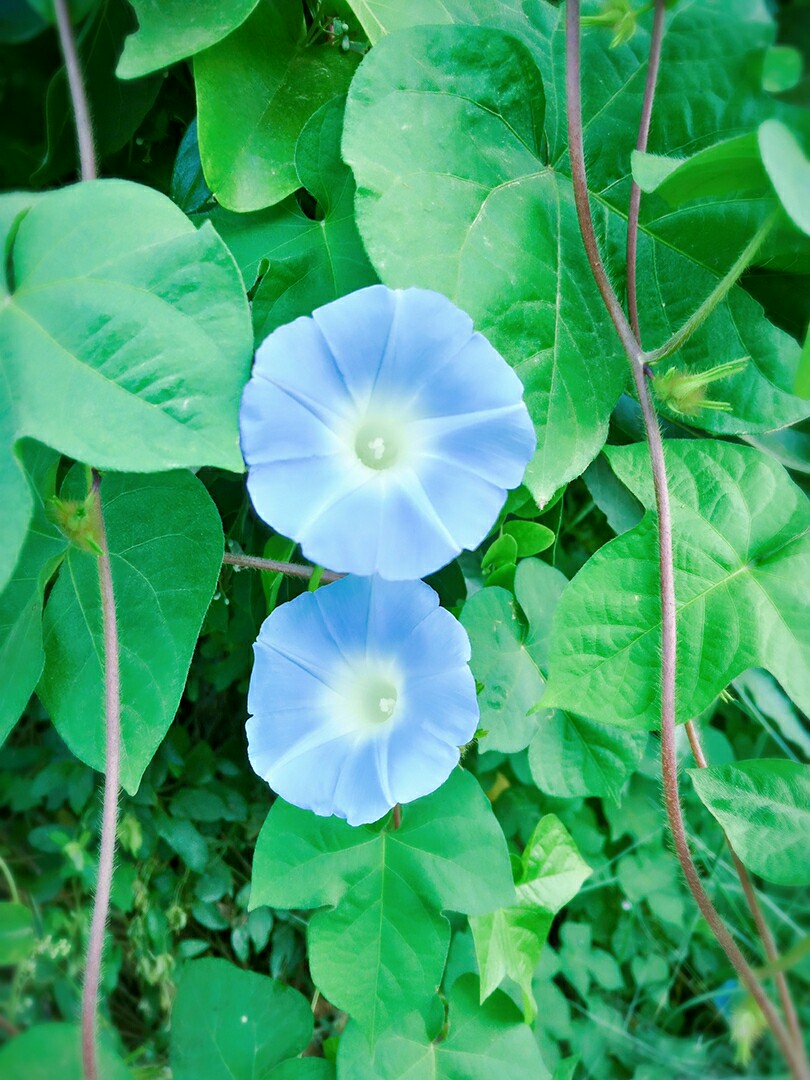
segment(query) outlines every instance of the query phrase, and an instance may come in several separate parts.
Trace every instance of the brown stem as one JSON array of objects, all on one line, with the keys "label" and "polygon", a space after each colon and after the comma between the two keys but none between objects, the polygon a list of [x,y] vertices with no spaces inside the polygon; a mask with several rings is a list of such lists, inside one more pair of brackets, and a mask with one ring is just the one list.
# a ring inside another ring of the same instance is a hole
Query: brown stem
[{"label": "brown stem", "polygon": [[105,933],[108,917],[115,851],[120,777],[120,679],[117,622],[110,560],[100,490],[100,477],[94,472],[93,483],[98,515],[98,541],[101,552],[98,562],[103,621],[106,755],[98,877],[86,958],[81,1014],[82,1060],[85,1080],[98,1080],[99,1076],[96,1050],[98,998]]},{"label": "brown stem", "polygon": [[97,179],[97,169],[92,125],[88,103],[76,46],[66,0],[53,0],[61,49],[63,54],[75,121],[82,181]]},{"label": "brown stem", "polygon": [[14,1037],[20,1033],[20,1029],[4,1016],[0,1015],[0,1030],[6,1032],[10,1037]]},{"label": "brown stem", "polygon": [[597,243],[590,210],[581,121],[580,34],[580,2],[566,3],[566,93],[569,136],[569,153],[576,206],[582,240],[594,279],[625,351],[633,366],[638,366],[641,360],[640,346],[607,276]]},{"label": "brown stem", "polygon": [[[265,559],[253,556],[225,553],[223,557],[223,564],[269,572],[274,572],[304,579],[309,579],[317,568],[280,561]],[[320,580],[325,583],[330,583],[338,580],[345,575],[323,569]]]},{"label": "brown stem", "polygon": [[[803,1040],[796,1010],[784,971],[780,967],[781,958],[776,943],[761,906],[749,874],[724,831],[724,838],[730,853],[748,905],[760,936],[770,967],[774,967],[774,976],[780,999],[790,1032],[798,1049],[803,1052]],[[685,725],[687,736],[698,768],[706,768],[708,765],[695,724],[689,720]]]},{"label": "brown stem", "polygon": [[[666,0],[656,0],[653,27],[651,35],[647,76],[646,80],[636,150],[641,153],[646,152],[661,54],[666,4]],[[641,197],[641,189],[633,179],[631,187],[628,221],[626,256],[627,268],[627,295],[630,324],[637,340],[641,343],[641,337],[638,316],[637,287],[637,253],[639,217]]]},{"label": "brown stem", "polygon": [[808,1080],[800,1052],[796,1049],[772,1003],[731,935],[704,888],[688,845],[678,787],[678,768],[675,741],[675,676],[677,641],[671,515],[662,437],[644,371],[643,355],[640,345],[608,280],[597,245],[590,210],[584,154],[581,101],[580,0],[566,0],[566,71],[568,140],[577,213],[584,246],[595,281],[627,355],[642,411],[649,448],[657,511],[662,632],[661,693],[661,753],[665,808],[677,855],[689,888],[702,914],[738,975],[759,1006],[797,1080]]}]

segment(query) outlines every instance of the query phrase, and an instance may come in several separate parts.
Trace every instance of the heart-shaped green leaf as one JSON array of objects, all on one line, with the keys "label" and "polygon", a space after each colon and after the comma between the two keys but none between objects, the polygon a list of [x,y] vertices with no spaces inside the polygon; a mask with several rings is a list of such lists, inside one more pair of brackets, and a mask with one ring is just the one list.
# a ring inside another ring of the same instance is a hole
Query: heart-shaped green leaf
[{"label": "heart-shaped green leaf", "polygon": [[312,1012],[306,999],[294,989],[255,972],[242,970],[222,959],[205,958],[186,964],[182,970],[172,1013],[170,1060],[174,1080],[254,1080],[258,1077],[275,1077],[274,1068],[301,1053],[310,1041],[313,1029]]},{"label": "heart-shaped green leaf", "polygon": [[[110,554],[117,615],[121,677],[121,785],[132,794],[136,791],[143,773],[175,715],[201,625],[216,584],[222,558],[223,538],[218,512],[200,481],[187,471],[141,476],[110,474],[102,481],[101,492]],[[37,691],[63,739],[80,760],[103,772],[105,765],[104,651],[97,556],[72,547],[46,604],[44,623],[45,669]]]},{"label": "heart-shaped green leaf", "polygon": [[[699,714],[732,679],[749,667],[767,667],[801,709],[810,709],[810,629],[803,606],[802,585],[810,576],[810,512],[806,499],[777,462],[754,449],[717,441],[678,441],[665,443],[672,509],[676,604],[678,609],[677,718],[683,722]],[[566,588],[554,619],[549,664],[550,680],[542,705],[566,708],[583,716],[631,728],[653,728],[659,723],[660,609],[654,495],[646,446],[609,447],[607,453],[615,473],[650,510],[640,525],[600,549]]]},{"label": "heart-shaped green leaf", "polygon": [[331,907],[311,919],[308,936],[310,964],[314,982],[326,997],[357,1020],[372,1043],[404,1013],[415,1010],[426,1018],[431,1011],[444,966],[449,940],[449,925],[441,910],[480,912],[504,906],[515,897],[504,838],[480,787],[471,775],[456,769],[441,789],[404,807],[400,829],[372,826],[354,828],[335,818],[320,818],[278,800],[273,807],[256,844],[250,904],[289,908]]},{"label": "heart-shaped green leaf", "polygon": [[331,45],[307,45],[302,9],[298,0],[274,0],[260,4],[248,20],[226,39],[196,57],[194,65],[197,96],[200,152],[206,181],[221,205],[234,211],[254,211],[279,202],[299,186],[294,160],[296,142],[307,121],[322,104],[346,92],[358,60],[356,54],[342,52]]},{"label": "heart-shaped green leaf", "polygon": [[130,0],[138,18],[138,30],[127,38],[117,69],[120,79],[131,79],[162,68],[210,47],[228,35],[248,17],[259,0],[230,0],[226,5],[219,0],[199,0],[191,4],[184,0]]}]

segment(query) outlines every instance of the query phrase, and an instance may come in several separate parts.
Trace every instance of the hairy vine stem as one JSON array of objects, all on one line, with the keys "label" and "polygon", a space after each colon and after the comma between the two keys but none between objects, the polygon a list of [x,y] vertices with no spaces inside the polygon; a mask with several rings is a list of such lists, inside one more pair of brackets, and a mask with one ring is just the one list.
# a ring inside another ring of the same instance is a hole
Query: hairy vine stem
[{"label": "hairy vine stem", "polygon": [[120,777],[120,679],[117,622],[110,559],[103,513],[99,475],[94,470],[92,491],[95,495],[98,519],[97,537],[101,551],[98,562],[103,621],[106,740],[105,775],[98,875],[86,960],[81,1013],[82,1057],[85,1080],[98,1080],[97,1045],[97,1021],[98,999],[105,932],[107,923],[115,853]]},{"label": "hairy vine stem", "polygon": [[[654,100],[662,49],[666,0],[655,0],[655,5],[647,72],[636,148],[639,153],[646,153]],[[638,311],[637,284],[637,256],[641,190],[634,179],[631,187],[626,250],[627,276],[627,301],[630,324],[640,346],[642,342]],[[723,833],[747,903],[762,941],[765,953],[770,963],[778,965],[780,958],[775,940],[768,925],[747,870],[734,849],[727,835]],[[776,985],[790,1032],[797,1046],[803,1046],[796,1010],[784,972],[777,970],[775,974]],[[767,221],[719,284],[724,288],[723,296],[727,294],[726,282],[733,284],[754,257],[771,226]],[[701,768],[707,768],[707,763],[695,725],[690,721],[684,725],[696,763]],[[672,340],[688,337],[687,330],[710,301],[712,311],[722,298],[716,289]]]},{"label": "hairy vine stem", "polygon": [[[700,910],[726,955],[763,1013],[796,1080],[807,1080],[808,1076],[801,1049],[796,1046],[753,970],[746,960],[704,888],[689,847],[678,788],[678,767],[675,740],[675,712],[677,636],[671,513],[663,442],[645,372],[646,357],[608,278],[597,244],[590,208],[584,152],[581,97],[580,0],[566,0],[566,103],[569,151],[576,206],[582,240],[593,276],[629,361],[643,416],[651,461],[658,520],[659,573],[662,623],[661,703],[661,753],[665,808],[678,859],[690,890]],[[658,35],[663,34],[663,19],[656,19]],[[645,96],[652,93],[649,79]]]},{"label": "hairy vine stem", "polygon": [[93,133],[88,102],[66,0],[54,0],[54,7],[61,49],[64,58],[71,100],[74,114],[82,180],[92,180],[97,178],[97,168]]},{"label": "hairy vine stem", "polygon": [[[640,153],[646,152],[661,56],[666,5],[665,0],[656,0],[646,80],[636,149]],[[638,315],[637,290],[637,261],[638,231],[641,197],[641,189],[633,178],[631,190],[628,219],[626,252],[628,309],[631,327],[640,345],[641,337]]]},{"label": "hairy vine stem", "polygon": [[[269,572],[274,572],[303,579],[310,579],[320,568],[246,555],[226,553],[223,556],[223,564]],[[319,580],[324,583],[330,583],[338,580],[345,575],[322,569]]]},{"label": "hairy vine stem", "polygon": [[[98,1001],[105,935],[108,918],[115,855],[120,779],[120,677],[117,621],[110,560],[101,498],[99,474],[94,469],[92,485],[97,511],[97,537],[101,553],[98,558],[99,583],[101,597],[104,647],[105,721],[105,772],[98,872],[85,965],[81,1007],[81,1055],[85,1080],[99,1080],[97,1051]],[[91,119],[79,60],[66,0],[53,0],[61,49],[64,57],[76,128],[82,181],[91,181],[98,177]]]}]

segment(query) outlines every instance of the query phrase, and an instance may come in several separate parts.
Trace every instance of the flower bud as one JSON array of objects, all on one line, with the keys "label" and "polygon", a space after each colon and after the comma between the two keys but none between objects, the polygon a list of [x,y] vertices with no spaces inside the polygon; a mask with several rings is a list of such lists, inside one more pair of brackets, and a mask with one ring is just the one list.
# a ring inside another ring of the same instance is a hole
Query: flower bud
[{"label": "flower bud", "polygon": [[719,411],[731,411],[731,406],[728,402],[710,399],[705,396],[706,387],[713,382],[732,376],[745,368],[750,358],[745,357],[722,364],[703,372],[691,372],[674,367],[669,368],[666,372],[654,375],[652,382],[655,393],[659,400],[672,411],[686,417],[696,417],[702,409],[711,409]]}]

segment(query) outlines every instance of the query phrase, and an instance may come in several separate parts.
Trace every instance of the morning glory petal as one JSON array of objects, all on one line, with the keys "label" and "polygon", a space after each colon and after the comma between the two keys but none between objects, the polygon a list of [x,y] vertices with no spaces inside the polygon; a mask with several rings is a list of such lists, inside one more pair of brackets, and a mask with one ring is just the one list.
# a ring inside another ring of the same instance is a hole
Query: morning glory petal
[{"label": "morning glory petal", "polygon": [[425,444],[424,458],[451,462],[465,468],[472,477],[478,476],[501,488],[513,487],[520,483],[524,470],[520,464],[528,453],[533,453],[535,442],[534,431],[522,406],[506,406],[495,410],[450,416],[430,418],[414,423],[414,430]]},{"label": "morning glory petal", "polygon": [[[367,484],[367,477],[355,471],[345,469],[340,461],[331,457],[313,459],[288,460],[282,463],[262,463],[249,470],[247,485],[253,504],[266,507],[266,516],[273,518],[274,527],[285,536],[300,539],[319,517],[351,492]],[[313,553],[310,558],[321,565],[335,565]]]},{"label": "morning glory petal", "polygon": [[482,532],[482,510],[487,510],[490,523],[495,520],[503,503],[502,488],[452,462],[435,459],[425,462],[420,479],[427,498],[440,518],[453,520],[456,540],[460,547],[473,549],[481,543],[490,529],[487,525]]},{"label": "morning glory petal", "polygon": [[395,317],[397,294],[383,286],[378,285],[359,290],[314,311],[311,322],[317,327],[351,393],[357,400],[366,400],[374,385],[391,339],[392,323]]},{"label": "morning glory petal", "polygon": [[303,316],[292,323],[280,327],[257,349],[253,374],[286,389],[290,396],[304,398],[316,412],[327,416],[348,415],[353,407],[351,391],[331,349],[314,321]]},{"label": "morning glory petal", "polygon": [[[449,351],[444,363],[440,362],[431,367],[423,364],[420,370],[420,381],[415,393],[414,403],[418,412],[425,417],[463,414],[497,409],[521,402],[523,389],[519,378],[482,334],[471,332],[460,350]],[[463,379],[459,378],[459,370],[463,371]]]},{"label": "morning glory petal", "polygon": [[[333,457],[343,446],[332,429],[304,403],[292,398],[277,386],[260,377],[248,382],[243,395],[240,417],[243,455],[249,466],[315,457]],[[275,416],[272,438],[266,437],[267,415]]]},{"label": "morning glory petal", "polygon": [[459,759],[459,746],[472,738],[479,722],[475,683],[468,665],[470,647],[466,632],[451,614],[440,607],[435,592],[422,581],[394,582],[379,578],[346,577],[313,593],[305,593],[274,611],[264,622],[255,649],[255,662],[249,691],[248,752],[252,767],[286,800],[322,815],[335,814],[356,825],[375,821],[393,806],[430,793],[443,783]]}]

